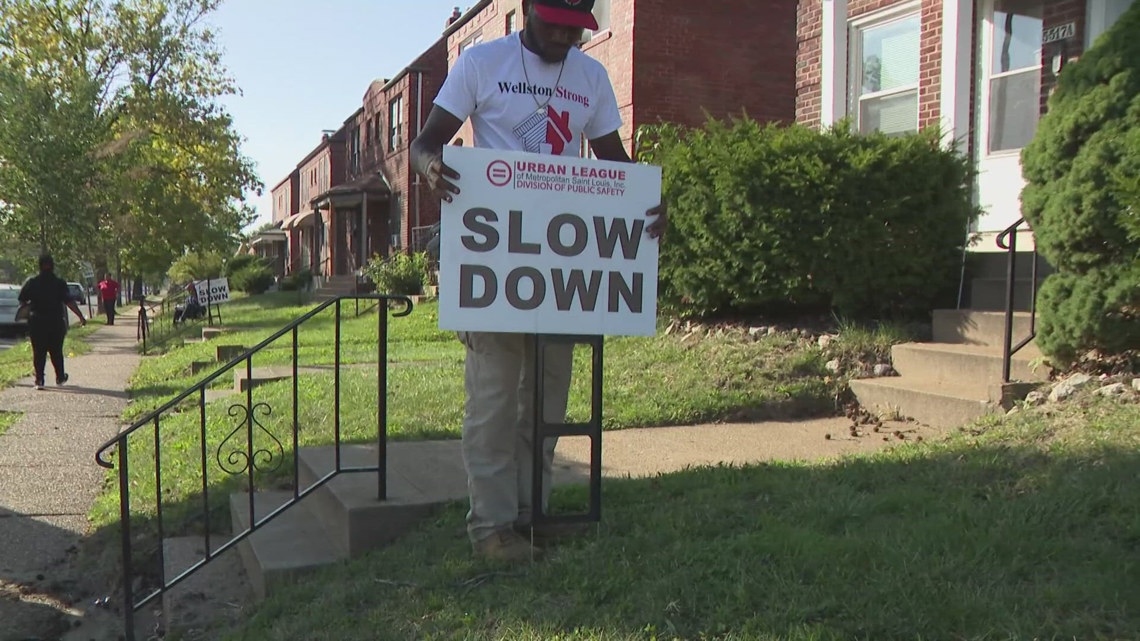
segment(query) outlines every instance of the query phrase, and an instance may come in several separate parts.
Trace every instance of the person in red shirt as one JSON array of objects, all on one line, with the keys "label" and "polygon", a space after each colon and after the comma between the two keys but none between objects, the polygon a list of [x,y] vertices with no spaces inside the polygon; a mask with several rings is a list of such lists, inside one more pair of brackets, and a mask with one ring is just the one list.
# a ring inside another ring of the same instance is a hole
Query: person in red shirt
[{"label": "person in red shirt", "polygon": [[102,306],[107,318],[107,325],[114,325],[114,321],[116,309],[116,305],[120,289],[119,283],[113,279],[110,273],[107,273],[102,281],[99,282],[97,286],[99,290]]}]

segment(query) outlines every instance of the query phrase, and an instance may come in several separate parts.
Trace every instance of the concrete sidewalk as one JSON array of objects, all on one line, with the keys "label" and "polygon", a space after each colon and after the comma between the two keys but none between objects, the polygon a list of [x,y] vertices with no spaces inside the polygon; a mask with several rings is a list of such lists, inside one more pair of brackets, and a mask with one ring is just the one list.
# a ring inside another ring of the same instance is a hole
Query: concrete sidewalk
[{"label": "concrete sidewalk", "polygon": [[0,439],[0,639],[61,639],[61,626],[72,626],[83,615],[72,602],[79,584],[69,565],[71,551],[88,529],[87,514],[102,487],[106,472],[94,462],[95,449],[120,431],[120,416],[128,401],[125,389],[140,360],[135,344],[135,316],[126,308],[114,326],[101,328],[88,338],[92,351],[82,356],[65,359],[70,381],[64,386],[54,386],[55,374],[49,363],[46,369],[47,389],[38,392],[32,386],[30,361],[26,366],[30,375],[0,393],[0,409],[24,414]]}]

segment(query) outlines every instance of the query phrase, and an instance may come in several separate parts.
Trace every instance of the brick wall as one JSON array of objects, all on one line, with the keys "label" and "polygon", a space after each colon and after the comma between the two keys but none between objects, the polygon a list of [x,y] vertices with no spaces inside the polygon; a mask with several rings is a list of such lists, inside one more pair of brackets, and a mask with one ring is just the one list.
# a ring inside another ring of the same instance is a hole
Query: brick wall
[{"label": "brick wall", "polygon": [[[796,65],[796,5],[788,0],[719,0],[715,2],[696,3],[679,0],[637,0],[632,36],[634,44],[634,96],[637,125],[666,121],[695,126],[705,123],[706,113],[718,119],[747,112],[752,118],[763,121],[792,121],[795,117]],[[629,6],[633,0],[614,4]]]},{"label": "brick wall", "polygon": [[642,0],[611,0],[609,22],[609,28],[592,35],[590,40],[582,46],[582,51],[604,65],[611,80],[622,121],[620,134],[628,152],[633,153],[632,146],[637,120],[634,102],[635,87],[634,54],[634,42],[635,20],[640,14]]},{"label": "brick wall", "polygon": [[[384,174],[392,187],[391,214],[399,223],[400,248],[410,248],[413,227],[435,224],[439,220],[440,204],[421,187],[411,167],[409,147],[427,118],[434,100],[447,74],[447,39],[441,38],[409,65],[408,72],[390,82],[376,99],[383,126],[384,157],[383,162]],[[388,145],[390,106],[397,97],[402,97],[400,143],[395,149]]]},{"label": "brick wall", "polygon": [[795,85],[796,96],[795,113],[795,121],[806,124],[820,123],[821,113],[822,43],[822,23],[823,19],[822,0],[800,0],[797,7]]},{"label": "brick wall", "polygon": [[[514,11],[516,29],[521,30],[524,24],[521,0],[495,0],[470,17],[447,36],[446,43],[447,69],[450,70],[456,62],[464,45],[481,36],[484,42],[490,41],[507,35],[507,15]],[[456,135],[456,139],[462,139],[464,146],[473,146],[474,135],[471,123],[467,120]]]},{"label": "brick wall", "polygon": [[[696,4],[679,0],[612,0],[608,27],[582,46],[582,51],[603,63],[610,76],[624,124],[620,134],[631,152],[636,126],[665,121],[696,125],[704,123],[707,113],[719,118],[746,111],[757,119],[792,121],[795,117],[795,6],[786,0],[769,0],[759,4],[745,0],[721,0],[715,3]],[[448,68],[457,60],[462,46],[480,34],[485,41],[504,36],[509,12],[521,17],[521,0],[495,0],[460,25],[448,36]],[[456,136],[471,145],[472,132],[467,122]]]},{"label": "brick wall", "polygon": [[293,184],[298,174],[295,170],[284,180],[272,189],[272,222],[279,223],[289,216],[298,212],[294,205],[299,201],[294,196]]},{"label": "brick wall", "polygon": [[1052,70],[1053,56],[1063,51],[1069,64],[1079,58],[1083,52],[1087,5],[1085,0],[1056,0],[1045,5],[1043,15],[1043,31],[1072,22],[1075,23],[1075,36],[1064,41],[1047,44],[1042,47],[1042,65],[1041,110],[1043,114],[1046,110],[1047,101],[1056,85],[1057,77]]}]

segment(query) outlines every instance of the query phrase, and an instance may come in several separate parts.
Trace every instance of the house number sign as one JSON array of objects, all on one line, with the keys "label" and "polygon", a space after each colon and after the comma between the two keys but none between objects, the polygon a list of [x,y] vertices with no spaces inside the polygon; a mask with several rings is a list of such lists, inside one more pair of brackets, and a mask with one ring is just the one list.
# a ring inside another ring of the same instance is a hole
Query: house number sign
[{"label": "house number sign", "polygon": [[1075,37],[1076,33],[1075,22],[1071,22],[1060,25],[1043,30],[1042,44],[1047,44]]}]

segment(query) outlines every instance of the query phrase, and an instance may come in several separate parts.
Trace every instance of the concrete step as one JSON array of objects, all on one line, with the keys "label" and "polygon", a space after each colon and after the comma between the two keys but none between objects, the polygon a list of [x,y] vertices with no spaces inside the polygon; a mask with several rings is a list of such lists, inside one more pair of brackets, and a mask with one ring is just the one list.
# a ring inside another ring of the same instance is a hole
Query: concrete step
[{"label": "concrete step", "polygon": [[[311,510],[314,497],[308,497],[262,526],[238,546],[255,598],[262,599],[276,587],[314,570],[346,558],[346,552],[337,545],[319,519]],[[259,520],[293,498],[292,492],[257,492],[254,496],[254,518]],[[239,534],[250,528],[249,493],[236,493],[230,496],[231,517],[235,534]]]},{"label": "concrete step", "polygon": [[[233,370],[234,380],[234,391],[239,393],[269,383],[292,378],[293,374],[293,369],[291,365],[286,365],[254,367],[249,373],[244,365],[240,365]],[[303,366],[297,368],[298,374],[307,374],[329,372],[334,371],[331,366]],[[358,367],[354,365],[342,365],[342,369]]]},{"label": "concrete step", "polygon": [[[332,540],[354,557],[391,542],[411,529],[440,505],[467,497],[467,481],[458,442],[400,442],[389,445],[387,501],[378,500],[377,473],[343,473],[312,494],[312,510],[327,529]],[[303,491],[335,469],[335,447],[302,448],[299,459],[300,487]],[[376,466],[378,449],[376,445],[341,445],[341,468]]]},{"label": "concrete step", "polygon": [[[1005,317],[1004,311],[960,310],[935,310],[933,316],[933,342],[940,343],[969,344],[1001,348],[1004,339]],[[1013,345],[1029,335],[1031,315],[1027,312],[1015,312],[1013,318]]]},{"label": "concrete step", "polygon": [[942,428],[956,427],[973,421],[983,416],[1000,411],[1000,405],[959,386],[938,383],[927,380],[904,377],[888,377],[884,378],[852,380],[850,385],[861,405],[868,411],[911,418],[933,427]]},{"label": "concrete step", "polygon": [[[892,346],[892,367],[903,376],[923,380],[942,385],[955,385],[976,395],[991,400],[1000,400],[1000,388],[1003,364],[1002,352],[998,348],[974,345],[933,343],[909,343]],[[1046,381],[1048,372],[1043,366],[1033,371],[1032,361],[1040,356],[1040,352],[1031,344],[1011,358],[1011,379],[1025,381]]]}]

